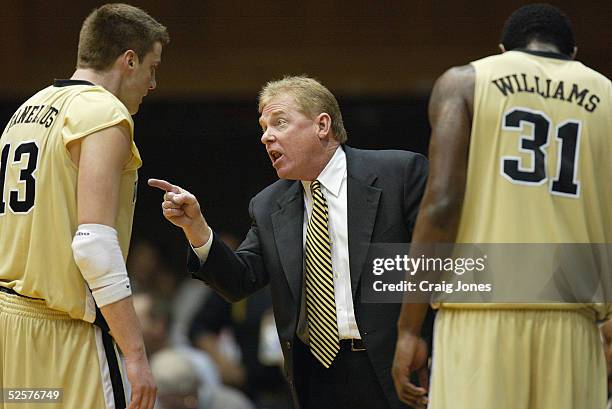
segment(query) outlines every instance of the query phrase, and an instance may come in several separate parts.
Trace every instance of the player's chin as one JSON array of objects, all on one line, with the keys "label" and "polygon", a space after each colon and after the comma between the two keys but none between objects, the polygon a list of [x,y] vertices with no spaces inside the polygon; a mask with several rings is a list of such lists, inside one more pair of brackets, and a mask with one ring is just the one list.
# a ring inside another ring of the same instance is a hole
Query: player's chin
[{"label": "player's chin", "polygon": [[142,98],[139,99],[131,102],[130,102],[128,106],[127,107],[130,114],[130,115],[134,115],[138,112],[140,107],[142,103]]}]

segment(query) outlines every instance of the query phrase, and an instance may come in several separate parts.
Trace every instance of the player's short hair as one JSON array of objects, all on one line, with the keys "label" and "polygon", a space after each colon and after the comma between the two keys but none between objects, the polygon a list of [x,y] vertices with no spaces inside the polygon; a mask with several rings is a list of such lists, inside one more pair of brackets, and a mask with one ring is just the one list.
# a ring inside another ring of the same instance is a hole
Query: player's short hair
[{"label": "player's short hair", "polygon": [[530,42],[534,40],[555,45],[561,53],[571,56],[575,46],[575,42],[570,20],[562,11],[555,7],[548,4],[538,3],[524,6],[518,9],[511,14],[506,21],[503,29],[501,41],[506,50],[526,47]]},{"label": "player's short hair", "polygon": [[331,118],[331,128],[335,139],[342,144],[346,142],[347,136],[338,102],[332,93],[323,85],[318,81],[307,76],[286,76],[282,79],[268,82],[262,89],[259,94],[258,103],[258,109],[261,114],[263,109],[273,98],[283,94],[287,94],[293,97],[300,111],[309,118],[313,118],[324,112],[328,114]]},{"label": "player's short hair", "polygon": [[94,10],[84,21],[80,32],[78,48],[77,68],[89,68],[100,71],[108,69],[121,54],[128,50],[133,50],[141,61],[148,52],[152,50],[155,43],[160,42],[163,46],[169,42],[169,35],[167,29],[144,11],[130,5],[117,3],[104,5]]}]

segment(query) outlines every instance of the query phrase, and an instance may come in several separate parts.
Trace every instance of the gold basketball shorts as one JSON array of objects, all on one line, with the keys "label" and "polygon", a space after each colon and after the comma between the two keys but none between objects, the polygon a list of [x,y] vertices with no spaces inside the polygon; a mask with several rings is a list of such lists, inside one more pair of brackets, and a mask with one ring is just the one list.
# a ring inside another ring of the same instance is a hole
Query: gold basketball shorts
[{"label": "gold basketball shorts", "polygon": [[[93,324],[72,318],[65,313],[48,308],[42,300],[36,300],[0,291],[0,387],[4,392],[4,398],[0,400],[0,409],[14,409],[26,407],[33,409],[99,409],[123,409],[126,405],[126,391],[123,364],[111,336]],[[18,400],[28,398],[21,391],[30,389],[45,390],[51,388],[61,389],[61,402],[37,402],[31,396],[27,403]],[[12,399],[7,397],[10,390]]]},{"label": "gold basketball shorts", "polygon": [[597,326],[593,318],[577,310],[517,310],[449,309],[441,308],[436,317],[430,389],[430,409],[575,409],[579,408],[602,409],[606,408],[607,390],[606,364],[601,340]]}]

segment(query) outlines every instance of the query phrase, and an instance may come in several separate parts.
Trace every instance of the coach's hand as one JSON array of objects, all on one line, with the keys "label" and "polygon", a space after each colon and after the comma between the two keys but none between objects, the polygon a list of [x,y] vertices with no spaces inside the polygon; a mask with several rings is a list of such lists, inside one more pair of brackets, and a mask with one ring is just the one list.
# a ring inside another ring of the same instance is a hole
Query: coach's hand
[{"label": "coach's hand", "polygon": [[189,192],[164,180],[154,179],[148,179],[149,186],[155,187],[165,191],[163,198],[162,207],[163,214],[166,219],[175,225],[182,228],[187,238],[193,247],[200,247],[206,243],[210,237],[210,231],[207,223],[201,212],[200,206],[195,196]]},{"label": "coach's hand", "polygon": [[157,388],[147,360],[146,355],[143,349],[142,353],[135,356],[126,355],[125,360],[127,375],[131,388],[131,397],[128,409],[153,409],[155,404]]},{"label": "coach's hand", "polygon": [[[398,335],[395,354],[392,369],[392,374],[397,394],[400,400],[416,408],[426,408],[428,402],[427,393],[429,375],[427,366],[428,352],[427,345],[423,339],[407,331]],[[420,387],[411,383],[411,373],[417,371]]]}]

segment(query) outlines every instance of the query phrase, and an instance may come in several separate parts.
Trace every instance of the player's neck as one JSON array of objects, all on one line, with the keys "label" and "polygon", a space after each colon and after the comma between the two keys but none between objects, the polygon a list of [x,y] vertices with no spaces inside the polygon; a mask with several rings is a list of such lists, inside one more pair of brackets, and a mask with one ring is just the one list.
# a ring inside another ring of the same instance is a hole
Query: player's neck
[{"label": "player's neck", "polygon": [[525,47],[527,50],[536,51],[546,52],[561,53],[559,49],[556,45],[535,40],[533,41],[532,41]]},{"label": "player's neck", "polygon": [[116,74],[111,70],[102,72],[93,70],[88,68],[77,68],[73,74],[70,79],[77,80],[83,80],[88,81],[96,85],[101,86],[110,92],[116,95],[119,89],[120,80]]}]

